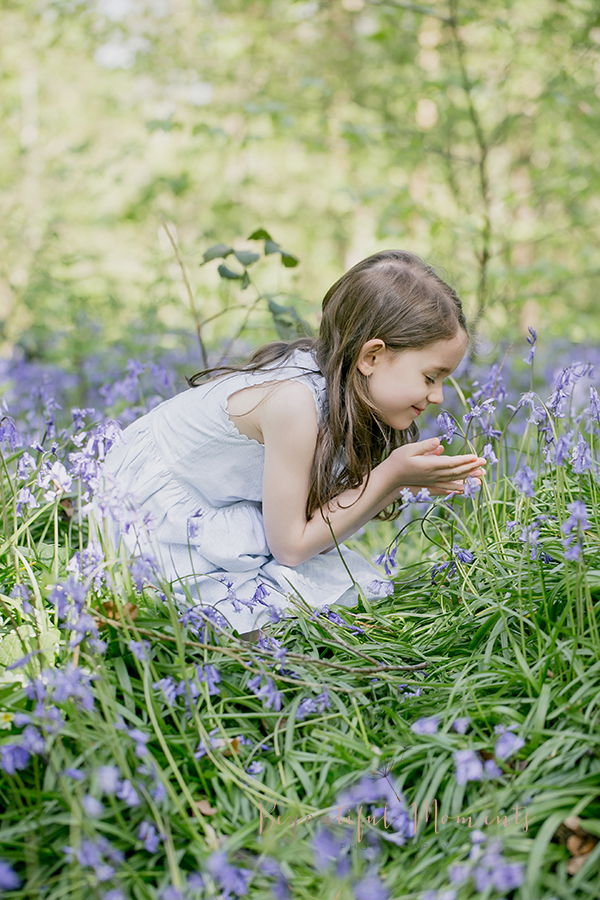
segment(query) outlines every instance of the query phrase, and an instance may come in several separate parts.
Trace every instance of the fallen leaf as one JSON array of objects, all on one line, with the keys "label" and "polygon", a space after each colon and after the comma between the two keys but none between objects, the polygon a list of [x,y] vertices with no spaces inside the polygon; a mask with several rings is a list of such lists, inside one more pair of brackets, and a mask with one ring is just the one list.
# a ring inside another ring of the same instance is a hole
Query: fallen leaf
[{"label": "fallen leaf", "polygon": [[202,800],[196,801],[196,805],[199,811],[204,815],[213,815],[219,811],[215,808],[212,808],[208,800],[203,798]]},{"label": "fallen leaf", "polygon": [[62,509],[62,514],[67,518],[72,518],[75,512],[75,508],[70,498],[62,498],[59,503]]},{"label": "fallen leaf", "polygon": [[[98,612],[107,618],[112,619],[116,621],[120,621],[121,617],[119,609],[112,600],[107,600],[99,606]],[[124,612],[130,617],[132,621],[135,621],[138,611],[138,605],[128,602],[123,605]],[[106,627],[106,623],[99,620],[97,617],[93,616],[98,628]]]}]

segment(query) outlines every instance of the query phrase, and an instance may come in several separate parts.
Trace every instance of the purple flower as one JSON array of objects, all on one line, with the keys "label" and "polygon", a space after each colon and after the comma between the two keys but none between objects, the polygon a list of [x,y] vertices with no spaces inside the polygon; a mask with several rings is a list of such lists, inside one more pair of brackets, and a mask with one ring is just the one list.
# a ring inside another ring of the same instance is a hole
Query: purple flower
[{"label": "purple flower", "polygon": [[128,733],[130,738],[134,740],[136,744],[135,750],[135,754],[138,758],[142,758],[148,755],[148,750],[146,745],[151,738],[138,729],[129,729]]},{"label": "purple flower", "polygon": [[556,465],[563,466],[567,460],[572,440],[572,432],[568,432],[565,434],[560,436],[557,441],[555,447],[553,460]]},{"label": "purple flower", "polygon": [[581,434],[579,434],[577,446],[572,449],[572,459],[571,459],[573,470],[576,474],[580,474],[587,470],[591,469],[593,463],[590,448]]},{"label": "purple flower", "polygon": [[95,773],[99,790],[105,794],[114,795],[117,791],[119,787],[120,777],[120,772],[117,766],[111,765],[99,766]]},{"label": "purple flower", "polygon": [[153,825],[144,820],[140,825],[138,832],[138,839],[143,841],[146,850],[151,853],[155,853],[160,843],[160,837]]},{"label": "purple flower", "polygon": [[473,562],[474,556],[472,552],[468,550],[461,548],[455,545],[452,549],[453,554],[455,558],[461,563],[465,564],[469,564]]},{"label": "purple flower", "polygon": [[103,804],[98,799],[91,795],[85,795],[83,798],[82,803],[85,813],[92,818],[98,818],[104,810]]},{"label": "purple flower", "polygon": [[67,767],[62,774],[73,779],[73,780],[80,781],[85,779],[85,774],[79,770],[75,768],[71,767]]},{"label": "purple flower", "polygon": [[453,418],[446,412],[441,412],[437,417],[436,422],[438,429],[445,431],[440,440],[445,440],[450,445],[457,430],[456,424]]},{"label": "purple flower", "polygon": [[461,717],[456,719],[453,723],[452,727],[454,731],[460,734],[465,734],[468,727],[470,723],[470,717]]},{"label": "purple flower", "polygon": [[477,479],[472,476],[467,476],[464,483],[463,495],[468,498],[472,498],[481,490],[481,486]]},{"label": "purple flower", "polygon": [[177,686],[174,680],[170,675],[152,684],[152,687],[156,690],[161,690],[167,702],[170,706],[174,706],[177,695]]},{"label": "purple flower", "polygon": [[488,459],[491,465],[497,463],[498,459],[494,451],[491,443],[486,443],[483,448],[482,455],[484,458]]},{"label": "purple flower", "polygon": [[149,641],[143,640],[139,642],[131,639],[127,647],[139,661],[147,661],[148,657],[147,654],[149,651],[151,646]]},{"label": "purple flower", "polygon": [[527,497],[533,497],[535,494],[534,482],[535,478],[534,472],[529,466],[525,465],[519,470],[517,472],[514,477],[514,483],[516,488]]},{"label": "purple flower", "polygon": [[313,854],[315,868],[322,873],[327,871],[331,866],[335,862],[339,859],[348,841],[347,837],[343,836],[335,836],[328,828],[322,828],[315,832],[311,843]]},{"label": "purple flower", "polygon": [[528,357],[523,360],[529,365],[532,364],[536,348],[537,332],[530,326],[528,329],[530,336],[527,336],[527,341],[530,346]]},{"label": "purple flower", "polygon": [[418,735],[431,735],[437,732],[439,725],[439,719],[436,717],[425,718],[427,717],[421,717],[411,726],[411,730]]},{"label": "purple flower", "polygon": [[26,768],[30,759],[30,753],[24,748],[17,744],[12,744],[8,743],[0,746],[0,766],[7,774],[12,775],[18,770]]},{"label": "purple flower", "polygon": [[21,879],[14,871],[10,865],[4,860],[0,859],[0,890],[14,890],[18,889],[21,883]]},{"label": "purple flower", "polygon": [[259,761],[253,761],[246,767],[246,771],[251,775],[255,775],[259,774],[264,771],[264,765]]},{"label": "purple flower", "polygon": [[379,878],[375,871],[370,871],[358,882],[354,883],[353,887],[356,900],[388,900],[389,894],[387,889]]},{"label": "purple flower", "polygon": [[495,754],[498,759],[505,760],[511,756],[526,744],[523,738],[518,737],[509,731],[505,731],[499,738],[495,746]]},{"label": "purple flower", "polygon": [[124,800],[124,801],[128,807],[132,807],[139,806],[141,802],[140,799],[131,782],[126,779],[122,783],[116,795],[118,799]]},{"label": "purple flower", "polygon": [[493,869],[493,884],[495,889],[499,891],[506,892],[517,888],[522,885],[524,878],[524,865],[514,863],[497,866]]},{"label": "purple flower", "polygon": [[457,864],[449,867],[448,873],[449,881],[454,884],[461,883],[467,880],[470,875],[470,867],[465,864]]},{"label": "purple flower", "polygon": [[248,891],[248,883],[252,874],[251,870],[243,868],[238,868],[229,863],[225,852],[221,850],[212,853],[208,858],[207,863],[207,867],[210,873],[220,886],[223,892],[223,900],[228,900],[231,894],[235,894],[239,896],[245,895]]},{"label": "purple flower", "polygon": [[600,424],[600,397],[597,390],[593,387],[590,387],[589,392],[590,399],[589,412],[591,419]]},{"label": "purple flower", "polygon": [[480,781],[483,777],[483,766],[480,758],[474,751],[466,749],[467,750],[456,751],[453,755],[456,767],[455,777],[458,784],[464,784],[468,781]]},{"label": "purple flower", "polygon": [[221,676],[216,666],[209,664],[202,666],[198,664],[196,667],[196,672],[199,683],[206,681],[208,688],[209,695],[220,694],[220,689],[218,686],[221,680]]},{"label": "purple flower", "polygon": [[501,768],[496,764],[494,760],[489,759],[484,762],[484,767],[485,775],[490,779],[502,776],[503,772]]},{"label": "purple flower", "polygon": [[282,703],[282,696],[281,692],[277,691],[271,677],[267,675],[267,682],[261,689],[259,686],[261,679],[261,675],[259,674],[248,681],[248,687],[260,698],[264,700],[264,708],[269,709],[272,707],[275,711],[280,711]]}]

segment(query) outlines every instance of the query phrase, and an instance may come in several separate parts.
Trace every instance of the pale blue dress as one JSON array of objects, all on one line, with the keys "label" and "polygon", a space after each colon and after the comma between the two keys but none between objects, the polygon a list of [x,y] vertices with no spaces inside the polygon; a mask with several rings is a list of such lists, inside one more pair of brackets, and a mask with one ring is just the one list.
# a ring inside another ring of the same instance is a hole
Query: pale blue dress
[{"label": "pale blue dress", "polygon": [[293,378],[309,386],[315,399],[319,423],[327,413],[326,384],[310,351],[296,351],[283,365],[279,362],[256,372],[227,374],[183,392],[157,406],[123,431],[122,438],[107,454],[106,467],[123,491],[132,497],[152,524],[150,529],[132,526],[126,532],[109,514],[105,526],[116,548],[121,537],[129,554],[151,554],[157,561],[163,574],[180,596],[189,593],[195,602],[214,607],[241,633],[272,621],[269,607],[294,613],[292,598],[301,597],[312,608],[334,603],[351,606],[357,603],[356,580],[369,598],[379,594],[381,574],[363,557],[346,547],[329,551],[292,568],[279,564],[271,555],[265,536],[262,513],[263,444],[240,433],[227,414],[228,397],[243,388]]}]

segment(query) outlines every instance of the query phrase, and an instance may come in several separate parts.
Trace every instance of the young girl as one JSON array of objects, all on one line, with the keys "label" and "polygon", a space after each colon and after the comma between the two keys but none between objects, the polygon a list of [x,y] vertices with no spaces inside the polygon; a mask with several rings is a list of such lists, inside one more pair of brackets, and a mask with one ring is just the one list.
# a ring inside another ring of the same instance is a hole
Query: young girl
[{"label": "young girl", "polygon": [[[148,535],[132,529],[121,535],[129,553],[153,553],[167,579],[221,613],[241,633],[271,620],[272,610],[288,606],[288,595],[301,596],[310,606],[357,603],[356,581],[369,597],[376,594],[378,570],[341,543],[374,517],[393,518],[403,487],[415,493],[424,486],[435,495],[462,492],[466,476],[480,478],[485,460],[472,455],[445,457],[438,438],[418,442],[417,416],[431,403],[442,403],[442,380],[458,366],[468,345],[467,327],[458,295],[416,255],[401,251],[381,251],[354,266],[326,292],[318,338],[268,344],[255,352],[244,367],[225,366],[201,372],[188,381],[192,387],[160,405],[125,429],[122,441],[107,454],[107,468],[154,522]],[[118,526],[112,521],[112,538],[118,542]]]}]

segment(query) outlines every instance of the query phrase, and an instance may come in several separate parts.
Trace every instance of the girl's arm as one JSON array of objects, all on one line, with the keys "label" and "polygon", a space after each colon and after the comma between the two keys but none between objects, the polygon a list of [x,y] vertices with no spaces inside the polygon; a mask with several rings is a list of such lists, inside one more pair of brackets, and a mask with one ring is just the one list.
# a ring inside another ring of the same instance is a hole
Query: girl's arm
[{"label": "girl's arm", "polygon": [[[319,509],[308,522],[305,513],[317,436],[317,415],[313,394],[307,386],[297,382],[285,381],[261,404],[260,427],[264,438],[265,458],[263,481],[263,516],[267,543],[275,559],[283,565],[295,566],[334,546],[329,525]],[[473,455],[441,458],[442,447],[437,438],[393,450],[388,458],[373,469],[361,497],[362,486],[343,492],[322,511],[328,517],[338,543],[342,542],[398,498],[401,488],[407,485],[429,485],[449,492],[463,489],[463,484],[454,480],[482,474],[480,468],[486,461]]]}]

